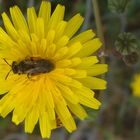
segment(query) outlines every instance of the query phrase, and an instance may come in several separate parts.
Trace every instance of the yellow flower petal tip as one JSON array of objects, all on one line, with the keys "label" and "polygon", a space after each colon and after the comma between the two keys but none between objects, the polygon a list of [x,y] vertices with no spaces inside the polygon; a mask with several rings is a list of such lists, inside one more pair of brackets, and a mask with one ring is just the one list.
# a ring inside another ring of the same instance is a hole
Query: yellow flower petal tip
[{"label": "yellow flower petal tip", "polygon": [[136,74],[134,77],[134,79],[132,83],[131,84],[132,89],[133,93],[134,96],[139,97],[140,97],[140,74]]},{"label": "yellow flower petal tip", "polygon": [[92,55],[95,52],[101,47],[102,43],[98,38],[95,38],[95,34],[92,30],[88,30],[76,36],[74,36],[83,22],[83,17],[79,14],[76,15],[68,21],[63,20],[64,17],[65,7],[59,4],[51,15],[51,3],[43,1],[37,14],[34,7],[28,8],[27,13],[27,19],[25,18],[20,9],[16,6],[10,8],[10,13],[11,17],[9,18],[6,13],[2,14],[5,30],[0,27],[0,42],[1,46],[0,53],[0,94],[5,94],[0,100],[0,115],[4,117],[13,112],[12,121],[17,125],[25,120],[25,132],[32,133],[37,123],[39,123],[40,131],[43,138],[50,137],[52,130],[60,126],[65,127],[70,133],[76,129],[76,125],[73,117],[76,116],[82,120],[86,118],[87,114],[82,105],[98,110],[101,104],[94,96],[94,89],[101,90],[106,88],[106,82],[105,80],[95,77],[106,72],[108,68],[106,64],[97,64],[99,61],[97,57]]}]

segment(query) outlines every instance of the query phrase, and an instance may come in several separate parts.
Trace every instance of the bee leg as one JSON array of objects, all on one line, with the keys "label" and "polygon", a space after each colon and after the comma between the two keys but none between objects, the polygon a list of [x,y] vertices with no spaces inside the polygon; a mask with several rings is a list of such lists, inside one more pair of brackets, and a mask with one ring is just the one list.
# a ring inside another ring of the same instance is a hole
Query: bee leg
[{"label": "bee leg", "polygon": [[31,74],[28,73],[27,76],[27,78],[31,80]]},{"label": "bee leg", "polygon": [[32,75],[28,73],[27,76],[27,78],[31,81],[36,81],[36,80],[32,78]]}]

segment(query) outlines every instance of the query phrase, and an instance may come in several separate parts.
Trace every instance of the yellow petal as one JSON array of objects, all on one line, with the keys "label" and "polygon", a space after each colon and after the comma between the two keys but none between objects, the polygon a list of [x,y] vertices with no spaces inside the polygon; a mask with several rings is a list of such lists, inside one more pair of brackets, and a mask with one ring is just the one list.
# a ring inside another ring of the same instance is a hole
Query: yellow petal
[{"label": "yellow petal", "polygon": [[30,33],[36,33],[36,23],[37,17],[34,7],[29,8],[27,10],[27,14],[28,24],[30,31]]},{"label": "yellow petal", "polygon": [[38,48],[36,43],[35,42],[31,42],[30,44],[31,50],[31,52],[33,56],[37,56],[38,54]]},{"label": "yellow petal", "polygon": [[12,96],[8,94],[4,96],[0,101],[0,113],[2,117],[6,117],[14,108],[15,107],[15,103],[14,96]]},{"label": "yellow petal", "polygon": [[75,57],[71,59],[71,63],[73,63],[69,66],[71,67],[75,67],[80,64],[81,64],[82,61],[81,58],[77,57]]},{"label": "yellow petal", "polygon": [[40,55],[43,57],[47,56],[46,55],[45,53],[47,49],[47,40],[43,38],[42,40],[41,38],[41,42],[39,46],[39,50],[38,50]]},{"label": "yellow petal", "polygon": [[56,28],[56,32],[57,36],[55,38],[55,42],[57,42],[60,38],[61,37],[63,36],[67,23],[66,21],[62,21],[60,22],[59,22]]},{"label": "yellow petal", "polygon": [[58,88],[60,89],[61,93],[65,99],[74,104],[77,104],[78,103],[78,99],[70,89],[71,88],[67,88],[69,87],[63,85],[59,83],[57,83]]},{"label": "yellow petal", "polygon": [[99,108],[101,104],[98,100],[93,97],[92,97],[89,95],[84,94],[84,92],[83,92],[80,90],[79,90],[72,88],[73,91],[77,96],[79,100],[80,104],[82,104],[88,107],[95,109],[99,109]]},{"label": "yellow petal", "polygon": [[49,30],[49,31],[46,38],[47,40],[47,45],[51,45],[53,43],[55,36],[56,35],[54,30]]},{"label": "yellow petal", "polygon": [[27,46],[25,47],[27,47],[30,48],[28,47],[30,42],[31,42],[29,34],[24,30],[19,30],[18,32],[20,36],[20,38]]},{"label": "yellow petal", "polygon": [[52,73],[48,76],[56,82],[59,82],[65,85],[67,85],[71,87],[75,87],[80,89],[82,86],[82,85],[79,81],[75,80],[70,77],[63,74]]},{"label": "yellow petal", "polygon": [[17,39],[17,45],[16,46],[18,51],[19,49],[19,52],[22,52],[22,56],[21,54],[23,60],[24,59],[26,58],[24,57],[31,55],[30,50],[29,49],[23,41],[19,39],[18,41]]},{"label": "yellow petal", "polygon": [[102,45],[101,41],[97,38],[92,40],[87,42],[88,43],[83,44],[83,46],[81,50],[76,54],[76,56],[81,57],[89,56],[90,55],[97,51],[101,46]]},{"label": "yellow petal", "polygon": [[79,79],[76,80],[78,80],[85,86],[91,89],[100,89],[101,90],[106,89],[106,81],[105,80],[94,77],[92,77],[88,76],[88,77],[81,79],[83,78]]},{"label": "yellow petal", "polygon": [[79,104],[73,104],[69,102],[68,101],[68,106],[72,113],[74,113],[74,115],[75,115],[82,120],[86,118],[88,116],[86,112],[83,107]]},{"label": "yellow petal", "polygon": [[65,105],[66,103],[62,95],[61,94],[60,90],[57,88],[55,83],[50,77],[50,76],[46,78],[46,83],[47,81],[48,88],[50,92],[53,97],[54,101],[54,105],[55,104],[60,101],[64,103]]},{"label": "yellow petal", "polygon": [[65,35],[69,37],[70,38],[77,32],[83,22],[83,18],[84,17],[80,16],[80,14],[78,14],[73,17],[73,18],[68,21],[65,31]]},{"label": "yellow petal", "polygon": [[36,33],[39,39],[45,38],[44,37],[44,33],[45,35],[44,30],[44,22],[42,18],[37,18],[37,22],[36,23],[37,25],[36,28],[37,26]]},{"label": "yellow petal", "polygon": [[[93,98],[95,94],[94,91],[86,87],[84,87],[84,86],[79,89],[78,89],[74,87],[71,87],[72,92],[73,91],[74,93],[78,91],[78,95],[80,95],[86,98]],[[77,94],[76,95],[77,95]],[[78,97],[78,96],[77,97]]]},{"label": "yellow petal", "polygon": [[69,68],[65,68],[64,70],[64,74],[68,75],[69,76],[75,75],[76,74],[76,70],[74,69]]},{"label": "yellow petal", "polygon": [[81,63],[75,67],[80,69],[84,68],[82,69],[88,68],[88,67],[93,65],[94,64],[98,63],[99,61],[97,57],[95,56],[88,56],[90,57],[85,57],[81,59]]},{"label": "yellow petal", "polygon": [[52,73],[51,72],[50,76],[53,80],[66,84],[67,83],[69,83],[73,80],[71,78],[62,74]]},{"label": "yellow petal", "polygon": [[4,14],[3,12],[2,16],[5,28],[6,28],[7,33],[11,36],[13,40],[17,40],[19,37],[19,36],[16,30],[5,12]]},{"label": "yellow petal", "polygon": [[65,128],[70,132],[74,131],[76,129],[76,125],[73,118],[70,113],[66,105],[63,104],[63,102],[59,102],[59,103],[55,105],[55,109],[57,114]]},{"label": "yellow petal", "polygon": [[64,74],[64,68],[56,68],[55,70],[50,73]]},{"label": "yellow petal", "polygon": [[48,114],[50,121],[51,121],[55,120],[56,114],[54,110],[54,109],[55,108],[46,110]]},{"label": "yellow petal", "polygon": [[19,6],[15,6],[11,8],[10,7],[10,12],[12,20],[16,29],[19,30],[21,29],[27,31],[25,32],[29,32],[27,24],[25,19],[22,13],[18,7]]},{"label": "yellow petal", "polygon": [[50,123],[51,129],[55,129],[58,128],[57,124],[57,120],[55,118],[54,120],[50,120]]},{"label": "yellow petal", "polygon": [[[7,74],[8,74],[6,70],[6,75],[4,72],[4,76],[1,76],[2,79],[4,79],[4,80],[0,80],[0,95],[3,94],[7,93],[13,86],[13,83],[15,82],[11,81],[6,81],[5,79]],[[4,68],[4,70],[5,70],[5,69]],[[9,71],[9,70],[8,69],[8,71]],[[2,73],[1,72],[1,74],[2,74]]]},{"label": "yellow petal", "polygon": [[[56,43],[57,45],[57,49],[59,49],[67,45],[67,44],[69,40],[70,39],[66,36],[62,36]],[[57,37],[57,36],[56,35],[56,37]]]},{"label": "yellow petal", "polygon": [[21,106],[17,108],[17,105],[13,112],[12,121],[13,122],[17,125],[23,121],[25,119],[26,115],[30,108],[26,109],[24,108],[27,108],[28,105],[26,103],[26,107],[25,105],[23,106]]},{"label": "yellow petal", "polygon": [[51,126],[47,112],[42,112],[41,110],[39,118],[39,124],[42,137],[43,138],[49,138],[51,133]]},{"label": "yellow petal", "polygon": [[56,50],[56,45],[54,44],[50,44],[52,45],[47,46],[47,49],[45,53],[48,58],[53,58],[54,55]]},{"label": "yellow petal", "polygon": [[[1,43],[5,46],[11,48],[16,44],[7,34],[0,26],[0,43]],[[2,45],[2,47],[3,47],[3,46]]]},{"label": "yellow petal", "polygon": [[68,48],[67,47],[63,47],[58,50],[56,52],[53,58],[56,62],[57,61],[63,59],[66,55],[68,51]]},{"label": "yellow petal", "polygon": [[34,106],[27,115],[25,119],[25,132],[32,133],[35,126],[37,122],[39,117],[39,113],[38,108],[37,106]]},{"label": "yellow petal", "polygon": [[55,29],[58,24],[61,20],[63,20],[65,9],[65,7],[61,5],[58,4],[51,17],[49,23],[48,28],[51,29]]},{"label": "yellow petal", "polygon": [[81,89],[83,85],[78,81],[73,79],[71,79],[71,82],[65,83],[63,84],[70,86],[71,87],[75,87],[79,89]]},{"label": "yellow petal", "polygon": [[76,73],[73,75],[71,76],[74,78],[84,78],[88,75],[87,74],[86,70],[76,70]]},{"label": "yellow petal", "polygon": [[71,65],[71,61],[67,59],[62,60],[58,61],[57,60],[56,65],[57,68],[62,68],[67,67]]},{"label": "yellow petal", "polygon": [[66,58],[70,58],[76,54],[81,50],[82,46],[80,42],[77,42],[68,47],[68,52]]},{"label": "yellow petal", "polygon": [[69,41],[69,45],[74,43],[75,42],[80,42],[82,44],[88,41],[94,37],[95,35],[95,34],[92,30],[89,30],[85,31],[81,33],[75,37],[73,38]]},{"label": "yellow petal", "polygon": [[95,95],[94,91],[88,88],[83,86],[80,90],[84,95],[84,96],[91,97],[91,98]]},{"label": "yellow petal", "polygon": [[47,29],[48,22],[49,23],[51,12],[51,3],[50,2],[42,1],[39,12],[39,15],[38,16],[42,18],[43,18],[45,27],[45,32],[47,32],[46,28]]},{"label": "yellow petal", "polygon": [[[13,116],[12,121],[17,124],[18,124],[24,120],[27,114],[31,109],[35,103],[38,97],[38,95],[40,91],[40,86],[41,86],[40,84],[42,83],[38,82],[34,83],[34,85],[33,87],[32,82],[28,81],[28,83],[26,80],[26,84],[25,84],[21,86],[17,84],[17,85],[18,86],[14,87],[15,89],[15,93],[17,89],[16,88],[17,87],[19,88],[18,92],[19,91],[18,95],[16,95],[16,99],[15,108],[13,112]],[[37,90],[35,87],[38,86]],[[23,89],[21,90],[20,88],[22,87]],[[14,93],[14,89],[13,90],[13,95]],[[24,94],[25,92],[26,94],[26,95]],[[32,87],[34,88],[29,88]],[[35,94],[32,94],[33,93]]]},{"label": "yellow petal", "polygon": [[[52,94],[49,87],[47,86],[45,86],[43,90],[42,96],[43,94],[44,96],[44,102],[46,102],[46,105],[47,109],[53,109],[54,107],[54,103]],[[49,85],[48,82],[50,81],[45,80],[44,83],[45,85]]]},{"label": "yellow petal", "polygon": [[108,71],[108,65],[104,64],[97,64],[95,65],[90,67],[85,70],[87,70],[87,74],[90,76],[96,76],[104,73]]}]

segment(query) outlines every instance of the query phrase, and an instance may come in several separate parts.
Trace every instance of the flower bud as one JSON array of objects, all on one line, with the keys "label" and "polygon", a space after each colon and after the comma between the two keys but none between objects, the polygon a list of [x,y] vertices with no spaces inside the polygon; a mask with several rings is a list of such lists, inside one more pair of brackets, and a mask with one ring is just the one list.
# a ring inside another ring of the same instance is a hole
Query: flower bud
[{"label": "flower bud", "polygon": [[131,66],[137,63],[139,59],[139,54],[136,52],[132,52],[132,53],[128,55],[124,55],[123,58],[123,60],[125,63],[126,64],[129,66]]},{"label": "flower bud", "polygon": [[125,56],[137,51],[138,44],[137,41],[136,37],[131,33],[122,32],[124,33],[120,33],[116,41],[115,42],[115,46],[117,51],[123,55],[125,55]]}]

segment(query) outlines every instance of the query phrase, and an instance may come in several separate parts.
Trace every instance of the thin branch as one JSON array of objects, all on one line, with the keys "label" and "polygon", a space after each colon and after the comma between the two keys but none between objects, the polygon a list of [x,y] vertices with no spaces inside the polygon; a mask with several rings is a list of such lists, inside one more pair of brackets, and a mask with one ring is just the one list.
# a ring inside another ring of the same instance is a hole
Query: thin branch
[{"label": "thin branch", "polygon": [[[104,54],[105,48],[105,41],[103,33],[102,25],[101,20],[99,8],[97,0],[92,0],[93,7],[93,11],[95,16],[95,20],[97,29],[97,34],[98,36],[101,40],[103,44],[102,48],[101,49],[101,53]],[[101,63],[105,63],[105,58],[103,57],[101,57]]]},{"label": "thin branch", "polygon": [[27,7],[30,7],[34,5],[34,0],[29,0],[27,5],[29,6]]},{"label": "thin branch", "polygon": [[92,12],[92,5],[91,7],[92,1],[90,0],[86,0],[86,8],[85,19],[84,24],[82,28],[82,32],[83,31],[87,29],[88,29],[89,25]]},{"label": "thin branch", "polygon": [[126,19],[126,14],[125,13],[120,15],[119,14],[121,25],[121,30],[120,28],[121,32],[124,32],[126,28],[126,22],[127,24]]}]

